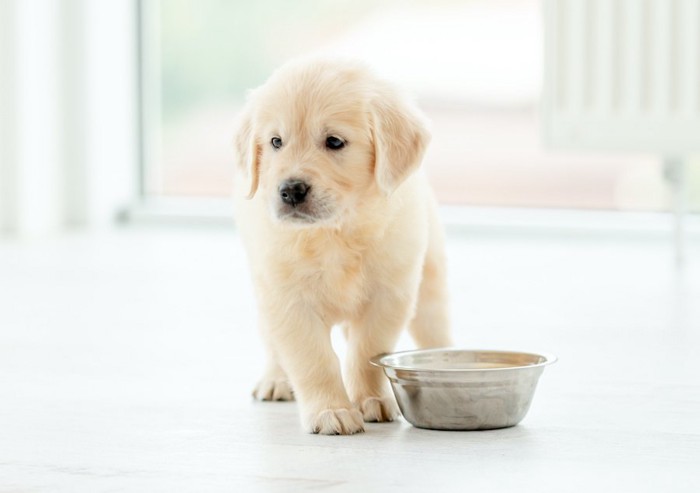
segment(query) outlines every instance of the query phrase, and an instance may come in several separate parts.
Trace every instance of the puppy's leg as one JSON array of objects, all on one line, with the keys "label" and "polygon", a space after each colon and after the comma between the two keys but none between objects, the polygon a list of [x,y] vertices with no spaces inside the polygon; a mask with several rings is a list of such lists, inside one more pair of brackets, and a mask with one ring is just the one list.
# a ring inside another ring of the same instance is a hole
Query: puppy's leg
[{"label": "puppy's leg", "polygon": [[303,427],[312,433],[327,434],[353,434],[364,430],[362,416],[351,404],[344,387],[338,359],[331,345],[330,330],[314,312],[306,306],[288,306],[269,306],[267,312],[269,319],[271,340],[282,367],[286,370],[293,387],[295,396],[299,404]]},{"label": "puppy's leg", "polygon": [[294,396],[292,388],[287,375],[278,363],[278,358],[273,348],[268,331],[262,326],[260,331],[266,348],[267,358],[267,363],[265,372],[253,391],[253,398],[264,401],[287,401],[294,400]]},{"label": "puppy's leg", "polygon": [[449,327],[448,300],[446,273],[446,261],[444,251],[444,234],[437,219],[436,213],[433,209],[431,216],[431,227],[429,244],[424,263],[422,280],[420,285],[415,315],[409,326],[409,332],[419,348],[447,347],[452,344]]},{"label": "puppy's leg", "polygon": [[393,349],[401,330],[405,325],[410,315],[410,304],[405,300],[411,297],[405,293],[386,293],[373,297],[364,311],[362,317],[351,322],[346,332],[348,343],[348,354],[347,369],[349,394],[356,406],[361,410],[364,420],[372,422],[393,421],[398,414],[398,408],[381,369],[373,366],[369,362],[370,358],[381,353],[389,352]]}]

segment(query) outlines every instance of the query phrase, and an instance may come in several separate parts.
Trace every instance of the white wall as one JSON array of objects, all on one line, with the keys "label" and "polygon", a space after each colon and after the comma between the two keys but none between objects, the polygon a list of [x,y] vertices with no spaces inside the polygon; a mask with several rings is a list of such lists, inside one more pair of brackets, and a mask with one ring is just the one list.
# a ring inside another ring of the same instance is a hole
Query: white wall
[{"label": "white wall", "polygon": [[3,0],[0,5],[0,126],[0,229],[6,234],[24,237],[41,237],[77,227],[104,227],[112,222],[118,209],[135,200],[137,187],[136,33],[135,2],[93,2],[86,0]]},{"label": "white wall", "polygon": [[16,35],[16,21],[15,2],[2,0],[0,4],[0,235],[7,233],[16,229],[17,207],[16,172],[17,135],[16,128],[16,77],[12,76],[15,71],[16,62],[15,58],[16,52],[14,48]]}]

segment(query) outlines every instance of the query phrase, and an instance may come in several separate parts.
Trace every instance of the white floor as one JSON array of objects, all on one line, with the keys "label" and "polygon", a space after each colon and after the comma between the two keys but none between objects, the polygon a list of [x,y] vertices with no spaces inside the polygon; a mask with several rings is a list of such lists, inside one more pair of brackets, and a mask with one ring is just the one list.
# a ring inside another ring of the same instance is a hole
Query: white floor
[{"label": "white floor", "polygon": [[455,334],[460,346],[544,351],[557,354],[561,361],[545,370],[528,417],[516,428],[485,432],[440,432],[415,429],[404,422],[368,425],[366,433],[350,437],[309,436],[300,430],[294,403],[254,403],[249,395],[263,365],[244,259],[235,234],[221,229],[131,229],[31,243],[0,242],[0,492],[184,492],[329,491],[333,492],[552,491],[700,491],[700,244],[695,240],[690,249],[691,262],[681,274],[674,270],[668,241],[658,235],[573,235],[569,232],[528,234],[479,228],[451,236],[449,248]]}]

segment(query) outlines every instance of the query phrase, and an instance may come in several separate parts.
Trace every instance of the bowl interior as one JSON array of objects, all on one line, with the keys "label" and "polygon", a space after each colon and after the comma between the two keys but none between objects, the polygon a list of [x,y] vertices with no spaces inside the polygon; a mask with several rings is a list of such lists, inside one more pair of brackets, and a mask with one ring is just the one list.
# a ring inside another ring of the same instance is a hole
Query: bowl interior
[{"label": "bowl interior", "polygon": [[484,350],[468,350],[439,349],[435,350],[423,350],[395,353],[378,357],[372,361],[380,366],[398,369],[403,369],[433,371],[456,371],[509,369],[521,367],[529,367],[549,364],[555,361],[553,357],[539,354],[519,352]]}]

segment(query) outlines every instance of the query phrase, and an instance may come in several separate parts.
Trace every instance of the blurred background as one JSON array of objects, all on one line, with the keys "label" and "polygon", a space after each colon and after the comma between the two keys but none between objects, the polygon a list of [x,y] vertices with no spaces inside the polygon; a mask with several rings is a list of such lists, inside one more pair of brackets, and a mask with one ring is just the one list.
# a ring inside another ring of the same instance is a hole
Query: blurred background
[{"label": "blurred background", "polygon": [[[408,87],[433,122],[435,140],[425,161],[441,203],[462,205],[668,211],[671,201],[661,162],[662,154],[642,145],[618,145],[613,154],[608,146],[598,146],[596,154],[581,153],[585,145],[568,145],[569,150],[553,150],[543,136],[543,108],[545,11],[539,0],[453,1],[421,2],[373,1],[296,2],[292,10],[283,2],[236,3],[208,0],[194,4],[184,1],[147,3],[146,42],[159,48],[150,78],[151,111],[160,116],[146,143],[157,157],[145,163],[145,194],[154,197],[218,197],[231,193],[230,144],[215,129],[228,129],[248,90],[262,83],[272,70],[289,58],[311,52],[362,58],[387,77]],[[700,202],[700,178],[693,172],[689,207],[697,209]],[[580,12],[584,23],[593,22],[591,15],[604,16],[591,5],[589,12]],[[690,32],[683,38],[697,53],[697,35]],[[586,55],[571,53],[564,56],[582,57],[573,63],[585,65]],[[633,55],[643,58],[644,45]],[[614,12],[601,1],[598,10],[609,8],[611,16]],[[574,2],[570,2],[571,15],[576,15]],[[681,15],[679,1],[674,14]],[[615,50],[613,38],[607,50]]]},{"label": "blurred background", "polygon": [[249,89],[260,85],[273,69],[291,57],[311,53],[360,58],[384,75],[409,89],[433,123],[434,140],[424,163],[441,204],[487,208],[665,212],[674,209],[674,176],[681,174],[683,211],[700,210],[700,173],[698,169],[698,9],[696,0],[638,1],[439,0],[435,1],[301,0],[292,7],[283,1],[243,2],[178,0],[98,3],[76,0],[22,2],[2,0],[0,181],[2,230],[7,235],[40,235],[77,227],[105,226],[118,217],[228,216],[233,169],[231,143],[235,119]]}]

